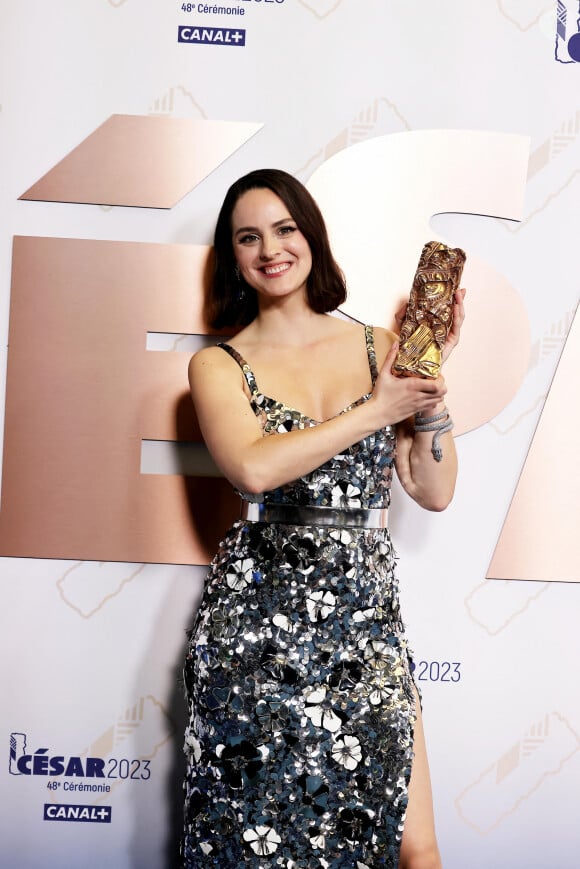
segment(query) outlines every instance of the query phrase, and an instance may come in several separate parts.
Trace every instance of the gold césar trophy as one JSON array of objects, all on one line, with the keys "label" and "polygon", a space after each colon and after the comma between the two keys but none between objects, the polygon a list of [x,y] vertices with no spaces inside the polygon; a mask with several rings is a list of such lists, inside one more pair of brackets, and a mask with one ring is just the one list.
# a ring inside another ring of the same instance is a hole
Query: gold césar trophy
[{"label": "gold c\u00e9sar trophy", "polygon": [[[450,248],[441,242],[429,241],[423,248],[415,275],[399,338],[399,350],[392,369],[393,373],[399,376],[414,376],[426,378],[436,378],[440,374],[442,350],[453,321],[453,308],[455,292],[459,285],[466,257],[464,251],[458,248]],[[446,406],[442,411],[431,416],[424,416],[420,413],[415,414],[414,432],[433,432],[431,452],[435,461],[442,462],[443,454],[440,444],[441,435],[452,430],[453,424]]]},{"label": "gold c\u00e9sar trophy", "polygon": [[441,352],[452,324],[454,295],[459,286],[466,255],[461,248],[450,248],[441,242],[429,241],[423,248],[414,278],[407,308],[399,338],[400,347],[392,370],[395,375],[434,378],[439,376],[441,365]]}]

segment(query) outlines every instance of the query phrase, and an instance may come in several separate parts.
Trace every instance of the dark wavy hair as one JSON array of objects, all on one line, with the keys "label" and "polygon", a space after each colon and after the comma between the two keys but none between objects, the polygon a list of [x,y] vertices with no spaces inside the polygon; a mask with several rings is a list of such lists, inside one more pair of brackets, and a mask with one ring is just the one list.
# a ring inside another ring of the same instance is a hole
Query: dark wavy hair
[{"label": "dark wavy hair", "polygon": [[214,238],[214,272],[208,295],[206,308],[208,321],[215,329],[244,326],[250,323],[258,313],[257,295],[255,290],[242,279],[237,277],[232,235],[232,213],[239,198],[248,191],[254,189],[269,189],[283,201],[309,245],[312,257],[312,268],[307,280],[307,299],[312,310],[318,313],[327,313],[335,309],[346,300],[346,286],[344,277],[332,254],[323,217],[315,201],[303,185],[291,175],[281,170],[263,169],[251,172],[234,182],[227,192],[218,217]]}]

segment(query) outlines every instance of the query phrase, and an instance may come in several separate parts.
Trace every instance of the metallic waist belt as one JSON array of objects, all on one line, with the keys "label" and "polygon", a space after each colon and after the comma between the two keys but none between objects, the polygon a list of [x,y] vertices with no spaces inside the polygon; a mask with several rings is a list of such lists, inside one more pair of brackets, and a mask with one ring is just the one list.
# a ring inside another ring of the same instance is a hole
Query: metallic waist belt
[{"label": "metallic waist belt", "polygon": [[330,507],[311,505],[305,506],[251,502],[243,500],[242,505],[242,511],[241,518],[250,521],[305,526],[309,525],[365,528],[369,529],[378,528],[385,528],[387,524],[387,510],[383,508],[374,508],[370,509],[356,508],[344,510]]}]

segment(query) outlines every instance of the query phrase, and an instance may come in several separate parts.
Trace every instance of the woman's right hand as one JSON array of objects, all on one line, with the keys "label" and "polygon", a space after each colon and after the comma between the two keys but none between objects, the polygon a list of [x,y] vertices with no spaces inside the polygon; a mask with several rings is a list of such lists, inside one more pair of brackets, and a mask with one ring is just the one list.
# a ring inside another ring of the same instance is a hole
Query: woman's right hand
[{"label": "woman's right hand", "polygon": [[443,376],[433,379],[414,377],[398,377],[391,372],[399,349],[399,342],[395,340],[386,356],[377,378],[373,392],[372,401],[382,420],[381,425],[393,425],[406,419],[419,412],[428,416],[442,400],[447,390]]}]

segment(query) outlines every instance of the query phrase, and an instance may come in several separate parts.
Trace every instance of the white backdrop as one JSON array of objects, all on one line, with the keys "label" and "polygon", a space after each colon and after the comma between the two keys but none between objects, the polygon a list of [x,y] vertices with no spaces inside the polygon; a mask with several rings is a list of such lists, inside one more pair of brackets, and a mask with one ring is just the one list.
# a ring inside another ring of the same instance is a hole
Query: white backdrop
[{"label": "white backdrop", "polygon": [[[580,182],[580,65],[571,55],[580,12],[578,1],[484,0],[475,7],[460,0],[406,0],[225,0],[217,6],[155,0],[59,0],[13,4],[1,0],[0,63],[0,264],[2,377],[5,373],[12,236],[23,235],[196,244],[210,241],[217,208],[229,183],[244,172],[265,165],[287,169],[306,182],[329,157],[364,140],[411,130],[456,129],[513,133],[531,137],[530,162],[524,217],[519,224],[487,217],[444,214],[431,219],[431,229],[493,265],[518,290],[530,323],[531,350],[527,372],[515,398],[494,419],[457,439],[461,468],[455,501],[444,514],[426,516],[395,493],[393,532],[399,553],[403,608],[423,694],[439,836],[445,869],[543,869],[579,866],[580,834],[576,814],[580,761],[580,700],[575,689],[579,648],[577,625],[578,584],[484,579],[578,302],[578,194]],[[7,760],[0,772],[0,867],[30,869],[96,867],[155,869],[173,866],[179,826],[183,713],[179,678],[185,635],[201,591],[204,568],[5,558],[1,559],[0,654],[2,677],[0,728]],[[21,194],[113,113],[260,122],[263,128],[170,211],[17,201]],[[177,43],[178,26],[245,29],[245,45]],[[76,823],[42,819],[45,804],[89,806],[91,816]],[[69,776],[46,776],[51,763],[69,765]],[[107,778],[87,775],[101,761]],[[542,479],[538,480],[536,509],[542,512]],[[545,454],[545,476],[559,456]],[[105,782],[110,791],[78,790]]]}]

